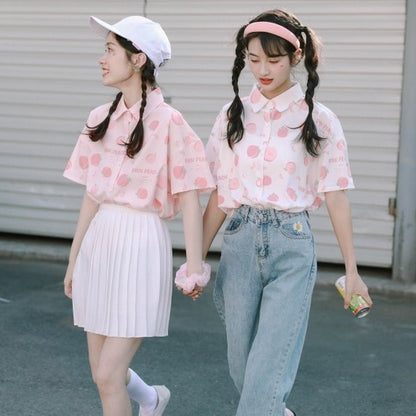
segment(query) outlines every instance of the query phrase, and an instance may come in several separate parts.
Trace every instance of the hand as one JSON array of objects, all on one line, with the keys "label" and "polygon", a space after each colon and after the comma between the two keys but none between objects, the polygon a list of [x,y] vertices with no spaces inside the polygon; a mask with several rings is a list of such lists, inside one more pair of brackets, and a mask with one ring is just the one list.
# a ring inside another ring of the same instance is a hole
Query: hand
[{"label": "hand", "polygon": [[365,300],[371,308],[373,303],[371,298],[368,292],[368,288],[358,273],[357,271],[353,273],[347,273],[346,276],[344,306],[345,310],[348,308],[351,301],[351,297],[356,294],[361,295]]},{"label": "hand", "polygon": [[194,301],[198,299],[201,296],[204,289],[205,288],[197,285],[193,288],[193,290],[189,292],[177,286],[178,290],[179,290],[185,295],[191,297]]},{"label": "hand", "polygon": [[211,270],[210,266],[206,263],[202,261],[202,268],[201,272],[197,273],[192,273],[188,276],[187,267],[187,262],[181,265],[175,276],[175,283],[178,289],[181,290],[184,295],[192,297],[194,301],[201,295],[204,288],[209,282]]},{"label": "hand", "polygon": [[67,297],[71,299],[72,299],[72,272],[69,267],[68,267],[67,271],[65,275],[64,282],[64,292]]}]

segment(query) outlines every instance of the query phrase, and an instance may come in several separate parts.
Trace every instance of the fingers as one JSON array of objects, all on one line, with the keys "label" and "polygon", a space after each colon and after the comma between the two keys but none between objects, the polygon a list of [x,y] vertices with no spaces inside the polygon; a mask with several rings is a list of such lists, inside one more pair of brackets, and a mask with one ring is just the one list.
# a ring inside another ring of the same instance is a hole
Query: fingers
[{"label": "fingers", "polygon": [[352,292],[346,293],[344,300],[344,307],[346,310],[349,306],[351,302],[352,298],[352,296],[356,294],[361,296],[367,303],[371,308],[373,304],[373,302],[368,292],[368,288],[366,286],[364,287],[360,287],[356,289],[358,290],[353,290]]},{"label": "fingers", "polygon": [[193,300],[197,300],[202,294],[204,288],[202,287],[196,286],[193,292],[193,297],[192,295]]},{"label": "fingers", "polygon": [[72,282],[66,283],[68,282],[64,282],[64,293],[68,298],[72,299]]},{"label": "fingers", "polygon": [[344,301],[344,309],[348,309],[349,306],[351,302],[352,296],[352,294],[348,292],[345,294]]},{"label": "fingers", "polygon": [[194,301],[198,299],[201,296],[204,289],[204,288],[196,285],[192,291],[187,291],[177,286],[178,290],[182,292],[185,296],[187,296],[191,297]]},{"label": "fingers", "polygon": [[361,296],[363,296],[363,297],[370,307],[372,307],[373,303],[373,302],[369,294],[368,295],[368,291],[367,294]]}]

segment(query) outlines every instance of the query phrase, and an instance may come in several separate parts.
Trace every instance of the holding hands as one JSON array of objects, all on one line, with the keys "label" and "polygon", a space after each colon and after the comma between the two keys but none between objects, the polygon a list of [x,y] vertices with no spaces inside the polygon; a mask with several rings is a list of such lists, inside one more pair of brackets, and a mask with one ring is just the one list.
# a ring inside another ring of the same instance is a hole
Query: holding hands
[{"label": "holding hands", "polygon": [[208,263],[202,262],[202,273],[193,273],[188,275],[187,267],[187,263],[182,264],[176,274],[175,279],[175,283],[178,289],[182,291],[184,295],[190,296],[194,301],[198,298],[202,292],[204,288],[208,283],[210,279],[211,272],[211,268]]}]

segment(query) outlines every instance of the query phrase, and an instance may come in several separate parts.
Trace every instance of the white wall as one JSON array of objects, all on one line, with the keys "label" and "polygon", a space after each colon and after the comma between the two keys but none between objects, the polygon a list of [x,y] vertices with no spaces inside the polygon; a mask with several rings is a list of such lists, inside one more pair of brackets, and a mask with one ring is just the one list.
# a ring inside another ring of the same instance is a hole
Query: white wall
[{"label": "white wall", "polygon": [[[97,61],[103,49],[103,42],[88,27],[88,16],[92,14],[113,23],[128,15],[143,13],[144,1],[84,1],[58,2],[50,0],[1,0],[0,12],[0,231],[71,238],[74,230],[82,189],[61,177],[64,167],[90,109],[113,98],[116,91],[102,87]],[[307,25],[315,29],[324,43],[320,88],[316,97],[337,113],[344,127],[348,142],[352,169],[357,189],[349,193],[353,211],[355,239],[358,262],[363,265],[391,267],[394,219],[388,213],[388,199],[395,196],[404,38],[405,0],[293,1],[279,1],[279,6],[291,10]],[[234,52],[233,37],[238,28],[260,12],[277,6],[275,1],[220,0],[200,1],[148,0],[147,16],[161,23],[170,38],[173,49],[173,59],[160,73],[159,83],[172,105],[180,110],[201,137],[206,140],[215,117],[222,105],[231,99],[230,73]],[[340,262],[341,258],[325,209],[323,207],[313,218],[320,261]],[[182,247],[181,224],[179,219],[170,223],[175,246]],[[242,78],[242,91],[247,94],[253,81],[247,71]],[[220,238],[215,241],[216,250],[220,247]]]}]

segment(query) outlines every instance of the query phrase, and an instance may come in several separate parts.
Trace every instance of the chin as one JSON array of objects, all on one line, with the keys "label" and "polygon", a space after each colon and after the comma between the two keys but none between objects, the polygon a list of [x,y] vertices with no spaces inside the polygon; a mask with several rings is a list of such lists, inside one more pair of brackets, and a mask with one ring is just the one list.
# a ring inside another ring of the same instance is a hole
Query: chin
[{"label": "chin", "polygon": [[102,83],[104,86],[113,87],[113,84],[109,81],[104,79],[102,82]]}]

